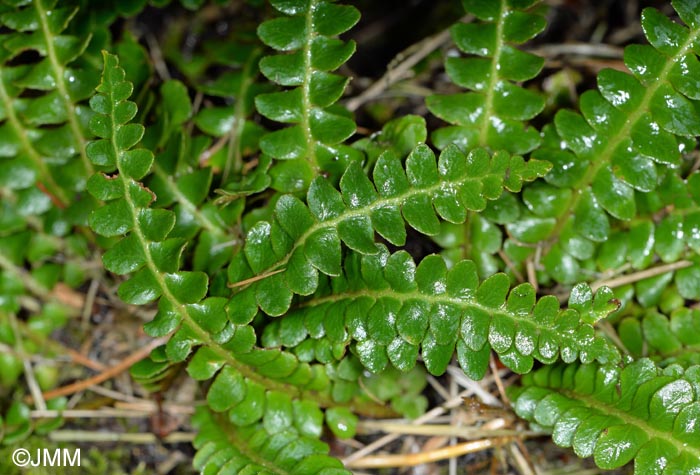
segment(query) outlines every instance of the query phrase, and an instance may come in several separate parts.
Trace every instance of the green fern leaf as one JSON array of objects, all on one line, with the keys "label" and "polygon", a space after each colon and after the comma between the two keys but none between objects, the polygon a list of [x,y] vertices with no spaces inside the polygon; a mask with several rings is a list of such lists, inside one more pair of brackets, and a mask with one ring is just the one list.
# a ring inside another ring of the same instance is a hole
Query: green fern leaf
[{"label": "green fern leaf", "polygon": [[264,57],[260,62],[260,70],[269,80],[292,89],[259,95],[255,99],[257,110],[264,116],[277,122],[295,124],[289,127],[270,133],[261,139],[260,146],[263,152],[279,160],[295,160],[295,167],[304,167],[307,182],[321,170],[339,175],[350,160],[360,160],[358,151],[342,144],[355,133],[355,123],[342,109],[332,106],[342,95],[350,78],[332,73],[348,60],[355,50],[355,41],[344,42],[334,37],[348,30],[359,20],[360,13],[353,7],[322,0],[308,0],[292,3],[272,0],[272,4],[283,16],[266,21],[259,26],[258,35],[265,44],[278,51],[285,53]]},{"label": "green fern leaf", "polygon": [[326,444],[318,440],[318,433],[311,436],[303,434],[310,426],[321,428],[314,422],[309,423],[315,416],[308,417],[310,412],[318,409],[311,406],[294,405],[281,393],[262,393],[260,397],[266,400],[264,415],[270,421],[239,427],[234,426],[223,418],[215,416],[204,409],[198,411],[193,421],[199,432],[194,443],[197,453],[194,459],[194,468],[202,473],[276,474],[283,475],[347,475],[351,473],[344,469],[340,461],[327,455],[329,450]]},{"label": "green fern leaf", "polygon": [[[380,372],[389,362],[402,371],[411,370],[420,353],[429,372],[438,375],[444,372],[456,349],[459,362],[470,377],[480,379],[485,373],[491,348],[499,355],[504,364],[520,374],[529,372],[535,359],[550,364],[560,356],[568,363],[576,360],[609,362],[618,359],[617,351],[601,338],[595,337],[591,323],[618,308],[608,289],[601,289],[595,299],[588,286],[580,286],[566,311],[561,311],[555,297],[546,297],[537,302],[533,287],[524,283],[511,290],[509,279],[503,274],[496,274],[481,282],[471,261],[461,261],[449,270],[441,256],[426,256],[417,267],[405,250],[389,255],[385,248],[375,255],[352,255],[347,258],[342,276],[332,279],[326,287],[333,290],[303,302],[297,310],[267,326],[262,338],[266,345],[294,347],[309,338],[347,345],[355,341],[354,351],[363,365],[373,372]],[[320,331],[313,326],[322,321]]]},{"label": "green fern leaf", "polygon": [[[1,40],[3,46],[0,56],[0,153],[4,178],[22,176],[22,180],[8,180],[7,186],[24,194],[30,193],[31,186],[38,181],[64,207],[71,198],[72,192],[84,189],[85,183],[82,177],[91,173],[93,168],[84,151],[86,139],[90,137],[85,120],[85,106],[81,103],[90,97],[98,79],[97,71],[79,60],[91,40],[91,35],[76,36],[65,31],[78,11],[77,7],[56,5],[56,1],[43,0],[29,3],[8,2],[0,8],[0,23],[4,28]],[[15,58],[27,51],[36,52],[39,59],[34,63],[10,65]]]},{"label": "green fern leaf", "polygon": [[533,128],[527,128],[523,121],[530,120],[544,109],[544,100],[539,94],[514,84],[534,78],[540,71],[544,63],[543,59],[512,46],[528,41],[544,29],[546,21],[533,5],[536,1],[517,2],[506,0],[487,2],[476,0],[463,0],[462,4],[467,12],[474,14],[481,22],[459,23],[452,27],[451,34],[456,46],[470,57],[448,57],[445,62],[446,71],[453,83],[472,91],[467,93],[429,96],[426,101],[429,110],[436,116],[453,125],[434,131],[432,139],[440,149],[454,142],[467,151],[477,147],[487,147],[493,150],[506,150],[512,153],[521,154],[531,151],[539,144],[539,133]]},{"label": "green fern leaf", "polygon": [[[307,193],[307,206],[294,196],[286,195],[277,200],[273,222],[260,221],[250,229],[242,252],[235,256],[229,268],[229,280],[234,283],[259,275],[274,274],[249,286],[233,298],[239,303],[239,317],[234,317],[235,322],[254,317],[256,304],[269,315],[276,316],[283,314],[289,308],[293,294],[308,295],[315,291],[319,274],[337,275],[341,273],[342,243],[359,253],[372,254],[378,252],[373,240],[375,231],[394,245],[404,245],[406,237],[404,221],[419,232],[430,235],[439,233],[438,216],[452,222],[464,222],[467,210],[483,209],[488,199],[496,199],[505,188],[517,192],[522,184],[544,174],[548,168],[546,163],[535,161],[526,162],[520,157],[501,152],[491,157],[483,150],[473,151],[467,156],[454,147],[448,147],[437,160],[428,146],[420,145],[407,157],[405,170],[398,158],[389,153],[383,154],[374,166],[374,184],[370,181],[357,163],[351,164],[341,179],[339,192],[321,177],[314,180]],[[284,268],[285,273],[273,273]]]},{"label": "green fern leaf", "polygon": [[700,363],[699,355],[700,345],[700,311],[683,308],[679,308],[667,317],[655,311],[649,311],[640,318],[628,317],[621,320],[617,327],[617,331],[623,344],[634,357],[649,357],[658,361],[660,366],[665,367],[671,364],[680,364],[686,367],[691,365]]},{"label": "green fern leaf", "polygon": [[[555,129],[546,129],[545,146],[532,155],[552,162],[555,171],[545,178],[555,188],[572,188],[565,196],[566,202],[560,214],[550,214],[549,238],[562,237],[552,248],[553,257],[544,260],[547,269],[558,281],[571,282],[577,278],[575,270],[564,275],[553,268],[554,263],[569,259],[577,267],[575,251],[566,248],[564,234],[583,241],[601,242],[607,239],[612,231],[609,216],[626,222],[638,213],[637,192],[650,193],[662,185],[666,168],[679,165],[681,152],[687,145],[687,138],[700,134],[700,117],[692,104],[699,96],[691,84],[700,73],[694,46],[700,31],[691,23],[690,28],[673,22],[654,9],[645,9],[642,16],[642,27],[651,45],[630,45],[625,50],[625,62],[632,75],[609,69],[601,71],[598,76],[598,91],[588,91],[580,97],[581,114],[563,110],[555,116]],[[685,7],[683,2],[673,2],[681,9]],[[686,8],[684,17],[693,21]]]},{"label": "green fern leaf", "polygon": [[662,370],[647,359],[640,359],[622,369],[607,366],[589,365],[548,366],[522,378],[523,387],[513,390],[515,411],[518,415],[552,431],[553,440],[559,445],[566,447],[572,446],[579,457],[593,457],[598,466],[605,469],[614,469],[634,460],[635,473],[674,474],[687,474],[700,470],[700,429],[696,423],[700,414],[700,367],[693,366],[685,370],[677,366],[670,366]]},{"label": "green fern leaf", "polygon": [[644,199],[639,201],[645,215],[656,215],[656,220],[646,219],[630,224],[629,229],[615,229],[611,231],[609,239],[600,246],[597,255],[598,268],[603,272],[619,266],[628,265],[637,270],[649,268],[658,260],[669,265],[681,261],[678,268],[648,279],[641,280],[634,285],[635,296],[641,305],[651,307],[658,304],[665,289],[674,282],[681,297],[688,299],[700,299],[700,292],[697,284],[700,277],[700,271],[697,265],[690,265],[700,246],[700,199],[696,196],[700,178],[697,171],[684,180],[669,174],[657,190],[644,195]]},{"label": "green fern leaf", "polygon": [[[143,135],[143,126],[129,123],[136,113],[136,106],[127,99],[131,93],[131,84],[127,82],[115,56],[104,53],[105,68],[98,92],[90,101],[96,114],[90,124],[99,139],[88,144],[88,155],[108,172],[117,171],[117,175],[96,174],[90,179],[88,190],[107,203],[90,215],[90,224],[95,231],[104,236],[125,236],[104,254],[103,261],[107,269],[118,274],[133,274],[119,286],[118,295],[126,302],[139,305],[158,300],[158,311],[153,320],[144,326],[151,336],[172,335],[162,351],[153,354],[150,361],[137,368],[146,384],[156,383],[169,366],[183,362],[193,353],[187,367],[188,373],[196,380],[214,379],[207,397],[210,407],[219,411],[229,410],[245,399],[242,391],[240,400],[230,397],[236,387],[246,384],[253,384],[265,389],[272,389],[296,399],[306,397],[327,408],[336,404],[328,391],[331,383],[323,367],[302,362],[291,354],[276,349],[268,350],[255,347],[256,338],[254,329],[245,322],[236,324],[229,320],[227,313],[235,302],[230,303],[223,297],[207,297],[209,278],[204,272],[179,270],[179,262],[185,241],[170,234],[176,223],[176,215],[170,210],[149,208],[154,195],[137,181],[148,173],[153,161],[153,155],[145,149],[133,148]],[[386,414],[387,410],[374,403],[361,399],[356,403],[358,410]]]}]

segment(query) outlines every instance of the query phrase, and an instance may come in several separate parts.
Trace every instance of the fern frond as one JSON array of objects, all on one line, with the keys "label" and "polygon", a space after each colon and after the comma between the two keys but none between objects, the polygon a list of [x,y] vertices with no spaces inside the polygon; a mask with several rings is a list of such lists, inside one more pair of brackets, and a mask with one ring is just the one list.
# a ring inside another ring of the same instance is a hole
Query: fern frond
[{"label": "fern frond", "polygon": [[[88,135],[85,121],[86,109],[81,103],[91,95],[98,78],[97,72],[88,66],[82,66],[78,60],[92,39],[90,35],[79,36],[65,33],[78,8],[74,6],[58,6],[56,1],[43,0],[29,3],[8,2],[1,10],[0,22],[9,32],[2,35],[3,50],[0,54],[0,118],[3,122],[0,126],[0,156],[12,159],[3,165],[17,168],[36,175],[35,179],[43,183],[54,197],[65,205],[70,197],[70,190],[84,189],[84,177],[92,172],[93,168],[85,153],[84,148]],[[40,59],[35,63],[7,66],[10,61],[26,51],[36,52]]]},{"label": "fern frond", "polygon": [[[107,204],[90,214],[90,225],[97,233],[108,237],[125,236],[104,254],[103,262],[106,269],[117,274],[133,274],[118,288],[118,296],[129,304],[142,305],[158,299],[158,311],[153,320],[144,326],[150,336],[162,336],[173,333],[165,347],[165,354],[171,363],[183,362],[196,350],[188,365],[188,371],[193,378],[200,380],[215,378],[208,397],[214,399],[220,386],[229,387],[232,381],[247,380],[264,388],[275,389],[295,398],[306,397],[325,407],[334,406],[330,391],[331,382],[322,366],[303,363],[292,355],[276,349],[271,350],[255,348],[256,336],[253,327],[229,320],[227,299],[220,297],[207,297],[210,277],[202,271],[179,271],[181,256],[186,242],[183,238],[169,236],[176,225],[176,215],[171,210],[150,208],[155,195],[138,181],[150,171],[154,155],[148,150],[134,147],[143,135],[143,125],[129,123],[136,113],[136,105],[127,99],[133,90],[115,56],[104,53],[105,66],[102,81],[90,103],[96,113],[91,122],[92,131],[101,139],[89,143],[87,152],[91,159],[108,173],[118,172],[112,176],[101,173],[92,176],[88,184],[89,191]],[[387,413],[382,407],[365,400],[357,409]],[[222,407],[212,402],[212,408]]]},{"label": "fern frond", "polygon": [[552,432],[553,441],[561,446],[572,447],[579,457],[593,457],[598,466],[605,469],[619,468],[634,459],[635,473],[674,475],[697,473],[700,469],[700,366],[693,366],[685,370],[678,366],[670,366],[662,370],[649,359],[641,359],[628,365],[624,369],[593,364],[546,366],[522,378],[523,387],[513,391],[515,412],[520,416]]},{"label": "fern frond", "polygon": [[[700,74],[695,46],[700,34],[697,11],[683,0],[672,3],[688,27],[674,22],[653,8],[645,9],[642,16],[642,27],[651,45],[630,45],[625,50],[624,60],[632,75],[607,68],[598,74],[598,91],[588,91],[580,97],[581,114],[565,110],[559,112],[555,118],[556,130],[546,130],[545,146],[532,155],[553,162],[553,171],[545,178],[561,197],[563,204],[558,211],[547,216],[549,242],[556,241],[549,252],[554,255],[544,264],[555,275],[554,262],[569,261],[576,267],[576,256],[565,249],[563,235],[568,234],[580,241],[603,242],[611,235],[610,217],[627,222],[637,214],[636,192],[649,193],[661,185],[667,169],[679,165],[682,150],[687,147],[686,140],[700,134],[700,116],[694,105],[700,94],[696,86]],[[559,274],[567,283],[575,279],[573,271],[565,275]]]},{"label": "fern frond", "polygon": [[534,149],[540,142],[538,130],[526,126],[525,121],[532,119],[544,109],[544,99],[540,94],[514,84],[534,78],[538,75],[544,63],[544,59],[512,46],[529,41],[544,29],[546,24],[545,18],[539,13],[536,0],[523,1],[497,0],[488,2],[477,0],[461,0],[467,13],[473,13],[480,21],[469,23],[458,23],[451,28],[451,34],[456,46],[470,57],[448,57],[445,62],[446,72],[453,83],[472,91],[466,93],[429,96],[425,101],[430,112],[452,125],[435,131],[431,137],[440,150],[453,142],[467,151],[477,147],[486,147],[492,150],[506,150],[515,154],[524,154]]},{"label": "fern frond", "polygon": [[293,294],[310,295],[316,290],[320,273],[333,276],[341,273],[342,252],[341,241],[351,249],[364,254],[375,254],[377,250],[374,240],[374,230],[393,245],[404,245],[406,238],[404,221],[421,233],[433,235],[440,230],[438,216],[451,222],[464,222],[468,210],[483,209],[488,199],[495,199],[506,189],[518,191],[522,184],[546,173],[549,164],[537,161],[526,162],[520,157],[497,151],[492,158],[482,149],[473,151],[467,156],[454,146],[444,149],[438,160],[427,145],[418,145],[406,160],[405,171],[399,159],[390,153],[384,153],[375,164],[372,183],[358,163],[352,162],[340,181],[340,193],[322,177],[317,177],[308,189],[306,205],[292,195],[282,196],[277,202],[272,222],[260,221],[249,230],[243,250],[234,257],[229,268],[229,280],[233,285],[256,276],[266,277],[253,283],[233,297],[240,309],[236,321],[246,323],[252,319],[258,306],[269,315],[278,316],[288,311]]},{"label": "fern frond", "polygon": [[[313,414],[318,408],[294,406],[282,393],[261,393],[259,398],[267,400],[258,406],[265,419],[262,423],[252,423],[244,427],[235,426],[224,418],[210,413],[206,409],[200,408],[192,421],[199,432],[193,444],[197,450],[194,460],[194,468],[201,473],[220,473],[282,475],[351,475],[338,460],[328,456],[329,447],[318,439],[321,427],[319,421],[320,412]],[[314,432],[310,437],[308,431]]]},{"label": "fern frond", "polygon": [[358,151],[342,144],[355,133],[355,123],[343,109],[333,105],[342,95],[350,78],[332,73],[348,60],[355,50],[354,40],[346,42],[335,38],[356,24],[360,17],[359,11],[354,7],[323,0],[306,0],[290,2],[281,0],[271,0],[272,6],[284,15],[264,22],[258,27],[258,34],[263,43],[284,54],[264,57],[260,62],[260,70],[272,82],[292,88],[284,91],[258,95],[255,100],[257,110],[264,116],[277,122],[295,124],[264,136],[259,143],[263,152],[278,160],[296,160],[295,166],[305,168],[307,183],[322,170],[339,175],[350,160],[358,160],[362,158]]},{"label": "fern frond", "polygon": [[317,296],[301,303],[298,309],[268,325],[262,338],[265,345],[295,347],[308,339],[327,340],[329,345],[357,343],[354,350],[362,364],[373,372],[380,372],[390,361],[398,370],[407,371],[415,365],[420,353],[428,371],[436,375],[443,374],[457,347],[458,360],[467,374],[474,379],[481,379],[486,371],[491,350],[495,351],[506,366],[519,373],[530,372],[535,359],[551,365],[559,356],[568,363],[576,360],[610,362],[619,358],[615,349],[603,339],[595,336],[591,323],[618,308],[609,289],[601,289],[596,297],[584,286],[577,288],[568,310],[560,310],[557,299],[550,296],[537,300],[531,284],[522,284],[512,289],[507,275],[496,274],[483,281],[479,280],[474,262],[461,261],[448,270],[443,258],[433,255],[424,258],[417,267],[405,250],[390,255],[383,246],[376,255],[351,255],[346,259],[344,275],[332,279]]}]

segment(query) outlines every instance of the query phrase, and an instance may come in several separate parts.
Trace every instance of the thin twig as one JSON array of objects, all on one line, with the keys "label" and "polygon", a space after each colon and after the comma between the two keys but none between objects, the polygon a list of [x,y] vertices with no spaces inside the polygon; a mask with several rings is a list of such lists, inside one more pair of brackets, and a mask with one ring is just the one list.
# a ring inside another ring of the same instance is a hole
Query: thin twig
[{"label": "thin twig", "polygon": [[99,288],[99,281],[96,279],[92,279],[89,286],[84,302],[83,309],[81,313],[81,327],[83,331],[87,331],[89,326],[90,318],[92,314],[93,307],[95,300],[96,295]]},{"label": "thin twig", "polygon": [[284,271],[286,269],[280,269],[266,273],[247,279],[238,282],[232,283],[227,284],[229,288],[241,287],[257,281],[262,280],[266,278]]},{"label": "thin twig", "polygon": [[596,327],[600,330],[617,346],[620,351],[626,355],[628,355],[629,351],[624,344],[617,333],[617,332],[610,323],[608,320],[602,319],[596,323]]},{"label": "thin twig", "polygon": [[128,395],[121,392],[110,389],[100,386],[94,385],[87,389],[95,393],[117,401],[120,401],[132,403],[145,402],[147,400]]},{"label": "thin twig", "polygon": [[16,351],[20,356],[23,362],[25,378],[36,407],[40,410],[46,410],[47,408],[45,400],[42,396],[42,392],[36,379],[30,359],[26,355],[22,341],[22,336],[19,330],[16,317],[13,313],[9,313],[9,318],[11,327],[14,334]]},{"label": "thin twig", "polygon": [[506,406],[510,406],[510,401],[506,393],[505,388],[501,379],[499,373],[493,353],[491,353],[489,357],[489,365],[494,377],[497,388],[501,397],[501,400]]},{"label": "thin twig", "polygon": [[163,82],[171,79],[169,71],[163,57],[158,41],[152,33],[146,33],[145,38],[150,51],[152,59],[155,69]]},{"label": "thin twig", "polygon": [[695,157],[695,161],[694,161],[693,165],[687,174],[688,177],[697,171],[700,170],[700,154],[696,151],[691,154]]},{"label": "thin twig", "polygon": [[151,433],[121,433],[98,431],[61,430],[48,433],[49,440],[56,442],[114,442],[140,444],[153,444],[158,442],[171,444],[178,443],[189,443],[194,439],[195,433],[183,432],[174,432],[160,439],[155,435]]},{"label": "thin twig", "polygon": [[600,43],[557,43],[553,44],[546,44],[538,46],[528,51],[542,57],[567,56],[576,55],[588,58],[592,57],[618,59],[623,57],[623,48]]},{"label": "thin twig", "polygon": [[[416,45],[409,47],[408,50],[417,48],[417,50],[411,54],[394,68],[389,68],[383,76],[359,95],[347,101],[346,106],[350,111],[355,111],[363,104],[372,100],[380,95],[393,84],[405,77],[406,73],[415,65],[434,51],[450,40],[450,31],[447,29],[439,33],[423,40]],[[407,50],[403,50],[398,56],[404,55]]]},{"label": "thin twig", "polygon": [[154,340],[144,347],[140,348],[117,364],[90,378],[83,380],[58,388],[45,392],[42,397],[47,400],[81,391],[110,379],[127,370],[134,364],[149,356],[152,350],[168,341],[168,337],[163,337]]},{"label": "thin twig", "polygon": [[449,366],[447,369],[448,373],[454,378],[457,384],[468,389],[471,394],[475,394],[484,404],[496,407],[502,407],[502,402],[482,387],[482,385],[477,382],[472,380],[465,375],[463,371],[455,367]]},{"label": "thin twig", "polygon": [[[413,421],[412,424],[422,424],[432,420],[446,413],[451,409],[460,406],[464,404],[464,398],[474,394],[474,388],[472,387],[459,393],[456,397],[451,399],[443,404],[432,409]],[[387,444],[399,438],[399,434],[389,434],[374,441],[363,448],[356,451],[343,459],[343,463],[347,464],[363,457],[377,450]]]},{"label": "thin twig", "polygon": [[194,407],[181,406],[170,404],[166,404],[161,408],[154,404],[134,404],[130,405],[122,403],[114,408],[109,407],[97,409],[39,410],[34,410],[29,413],[32,418],[55,418],[59,417],[68,418],[147,418],[158,412],[162,409],[164,413],[175,414],[183,414],[190,415],[194,413]]},{"label": "thin twig", "polygon": [[[428,412],[411,422],[414,424],[422,424],[444,414],[450,409],[463,404],[463,398],[472,394],[472,390],[464,390],[457,397],[448,401],[441,406],[435,407]],[[387,444],[399,438],[400,434],[388,434],[362,448],[351,454],[343,459],[343,463],[347,465],[377,450]]]},{"label": "thin twig", "polygon": [[99,362],[91,359],[85,356],[81,353],[68,347],[64,347],[65,351],[70,357],[74,363],[80,364],[90,369],[97,371],[102,371],[106,369],[106,366]]},{"label": "thin twig", "polygon": [[536,293],[537,293],[539,289],[536,275],[534,263],[532,259],[528,258],[526,261],[526,268],[528,279],[527,277],[528,282],[532,285]]},{"label": "thin twig", "polygon": [[406,467],[439,461],[472,453],[480,452],[494,447],[503,445],[513,440],[513,436],[494,439],[485,439],[467,442],[430,451],[408,454],[384,455],[368,456],[345,464],[349,468],[375,468]]},{"label": "thin twig", "polygon": [[189,415],[194,414],[196,402],[194,402],[190,405],[186,405],[171,403],[164,403],[159,407],[154,401],[144,401],[140,402],[129,403],[119,402],[115,402],[115,409],[132,410],[137,410],[151,412],[156,412],[161,410],[166,413],[173,414],[180,414]]},{"label": "thin twig", "polygon": [[590,284],[591,289],[594,291],[604,286],[612,288],[618,287],[637,282],[641,280],[671,272],[691,266],[693,262],[686,260],[679,261],[650,268],[633,273],[624,275],[610,279],[596,281]]},{"label": "thin twig", "polygon": [[359,433],[366,434],[377,432],[381,432],[406,435],[405,434],[424,436],[445,436],[458,437],[464,439],[473,439],[496,436],[541,435],[539,432],[510,429],[501,428],[506,425],[506,420],[502,418],[493,419],[488,423],[481,426],[455,426],[448,424],[428,424],[418,425],[407,423],[377,420],[359,421],[357,427]]},{"label": "thin twig", "polygon": [[189,457],[180,451],[175,451],[170,453],[166,459],[162,462],[158,463],[156,470],[157,475],[165,475],[173,472],[176,467],[189,461]]},{"label": "thin twig", "polygon": [[35,419],[40,418],[78,418],[82,419],[97,418],[146,418],[152,415],[154,411],[142,411],[108,408],[101,409],[79,409],[57,410],[34,410],[30,412],[30,416]]},{"label": "thin twig", "polygon": [[506,449],[509,453],[514,461],[520,475],[535,475],[535,471],[532,469],[531,464],[528,459],[521,451],[518,444],[512,442]]},{"label": "thin twig", "polygon": [[[460,416],[462,412],[455,408],[450,411],[450,426],[461,426]],[[451,397],[456,397],[459,391],[459,387],[453,377],[449,377],[449,389]],[[448,467],[449,475],[457,475],[457,459],[454,458],[449,459]],[[448,439],[448,445],[453,446],[457,444],[457,438],[453,436]]]},{"label": "thin twig", "polygon": [[428,373],[427,379],[428,384],[439,394],[442,399],[446,401],[450,399],[450,395],[448,392],[436,378],[429,374]]},{"label": "thin twig", "polygon": [[499,257],[503,260],[507,268],[510,269],[518,282],[518,283],[522,283],[526,281],[522,273],[517,269],[512,261],[502,249],[499,249],[497,253],[498,253]]}]

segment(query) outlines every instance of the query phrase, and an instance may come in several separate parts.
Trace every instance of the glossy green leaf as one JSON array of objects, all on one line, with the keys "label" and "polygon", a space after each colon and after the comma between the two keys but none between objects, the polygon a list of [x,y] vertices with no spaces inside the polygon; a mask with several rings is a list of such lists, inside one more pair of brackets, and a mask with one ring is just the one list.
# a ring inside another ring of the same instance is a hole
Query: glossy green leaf
[{"label": "glossy green leaf", "polygon": [[537,418],[537,422],[547,427],[554,427],[554,442],[564,446],[572,445],[579,456],[593,456],[597,465],[606,469],[619,468],[634,458],[636,473],[658,473],[657,466],[659,459],[669,466],[683,466],[687,461],[697,458],[697,449],[685,443],[679,431],[674,433],[674,422],[682,411],[693,412],[698,395],[688,382],[696,379],[692,370],[685,372],[681,369],[672,376],[665,376],[660,368],[646,358],[630,364],[623,369],[593,365],[583,365],[579,367],[548,367],[537,371],[526,382],[528,389],[519,393],[515,401],[516,413],[528,419]]},{"label": "glossy green leaf", "polygon": [[507,43],[520,44],[530,39],[545,28],[545,18],[536,13],[522,11],[523,6],[500,0],[492,3],[471,0],[462,2],[466,12],[475,14],[480,21],[469,23],[458,23],[451,28],[451,35],[456,45],[462,52],[472,56],[467,58],[451,57],[446,59],[446,71],[453,82],[473,92],[440,96],[434,95],[428,97],[426,103],[430,111],[442,120],[461,127],[443,128],[435,132],[433,139],[441,149],[447,142],[464,143],[465,148],[472,148],[476,145],[487,146],[493,150],[504,149],[514,153],[524,153],[533,149],[540,142],[536,131],[527,127],[522,121],[531,119],[544,109],[544,100],[539,94],[519,87],[509,81],[522,81],[536,77],[543,65],[543,59],[519,50]]}]

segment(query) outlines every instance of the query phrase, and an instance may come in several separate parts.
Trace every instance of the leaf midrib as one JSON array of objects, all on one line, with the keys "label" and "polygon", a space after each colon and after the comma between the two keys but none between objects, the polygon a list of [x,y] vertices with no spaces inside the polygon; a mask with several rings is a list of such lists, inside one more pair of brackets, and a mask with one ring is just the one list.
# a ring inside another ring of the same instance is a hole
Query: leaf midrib
[{"label": "leaf midrib", "polygon": [[245,97],[254,81],[254,77],[251,73],[251,69],[258,64],[260,50],[257,47],[250,55],[244,65],[241,72],[242,80],[236,96],[237,99],[234,108],[234,119],[233,126],[229,133],[229,146],[225,164],[221,178],[221,183],[226,183],[228,177],[232,168],[234,173],[240,173],[243,166],[242,160],[241,139],[245,124]]},{"label": "leaf midrib", "polygon": [[[271,386],[270,382],[262,378],[247,365],[242,364],[229,353],[213,341],[208,332],[201,328],[189,314],[185,305],[179,302],[168,287],[161,272],[156,265],[150,251],[149,242],[138,224],[138,209],[131,197],[128,184],[121,162],[123,151],[117,145],[117,133],[120,127],[115,119],[114,112],[115,99],[110,89],[109,99],[110,116],[113,124],[110,144],[113,150],[120,179],[123,189],[123,197],[128,207],[131,217],[132,231],[136,237],[145,257],[145,263],[160,288],[161,294],[180,315],[182,319],[204,345],[212,349],[228,364],[246,377],[255,381],[262,382],[267,387]],[[300,390],[281,383],[272,382],[280,386],[285,390],[295,393]]]},{"label": "leaf midrib", "polygon": [[158,163],[154,163],[153,168],[155,175],[161,178],[169,190],[176,198],[179,203],[191,214],[192,214],[199,224],[208,231],[219,237],[225,236],[224,230],[213,222],[191,201],[182,193],[173,179]]},{"label": "leaf midrib", "polygon": [[319,0],[310,0],[306,14],[305,25],[307,33],[302,51],[304,63],[304,74],[301,87],[302,97],[301,125],[305,138],[307,149],[307,158],[316,174],[318,174],[320,170],[316,153],[316,142],[312,134],[310,124],[310,117],[312,106],[310,96],[310,84],[313,71],[312,65],[311,48],[312,42],[315,36],[313,29],[313,13]]},{"label": "leaf midrib", "polygon": [[[399,301],[402,305],[411,300],[418,300],[433,304],[448,304],[456,306],[462,309],[474,308],[490,315],[492,319],[497,316],[506,317],[516,324],[522,321],[529,323],[539,330],[556,330],[557,317],[563,313],[561,309],[557,312],[556,316],[550,319],[549,325],[532,319],[532,312],[528,312],[521,315],[508,311],[503,304],[497,308],[489,307],[479,303],[474,299],[465,300],[444,294],[434,295],[427,295],[416,289],[408,292],[398,292],[391,290],[380,290],[365,289],[356,291],[334,294],[304,302],[298,307],[306,308],[327,303],[335,303],[346,299],[350,300],[362,297],[368,297],[377,300],[381,298],[389,298]],[[569,336],[574,339],[576,330],[565,334],[556,334],[561,344],[564,340],[564,336]],[[588,324],[579,320],[579,324],[576,329]]]},{"label": "leaf midrib", "polygon": [[484,113],[484,117],[479,132],[480,147],[488,147],[488,132],[489,122],[493,113],[495,92],[495,88],[500,78],[498,74],[499,70],[499,64],[503,47],[503,32],[505,17],[507,11],[504,4],[506,0],[496,0],[500,6],[496,23],[496,44],[491,64],[490,75],[490,80],[487,88],[485,92]]},{"label": "leaf midrib", "polygon": [[68,122],[74,137],[78,143],[79,152],[85,171],[88,176],[94,174],[94,169],[86,153],[86,140],[84,136],[76,114],[75,107],[70,98],[63,75],[64,71],[58,60],[53,42],[54,40],[49,27],[47,17],[47,13],[44,9],[40,0],[32,2],[36,9],[46,45],[46,52],[53,71],[56,82],[56,88],[63,103],[68,118]]},{"label": "leaf midrib", "polygon": [[[270,461],[262,457],[259,452],[251,449],[248,444],[249,440],[239,437],[234,425],[219,414],[211,412],[211,416],[215,419],[217,425],[222,428],[227,440],[243,455],[252,463],[272,472],[278,475],[290,475],[292,472],[284,470]],[[257,430],[266,430],[261,427]]]}]

